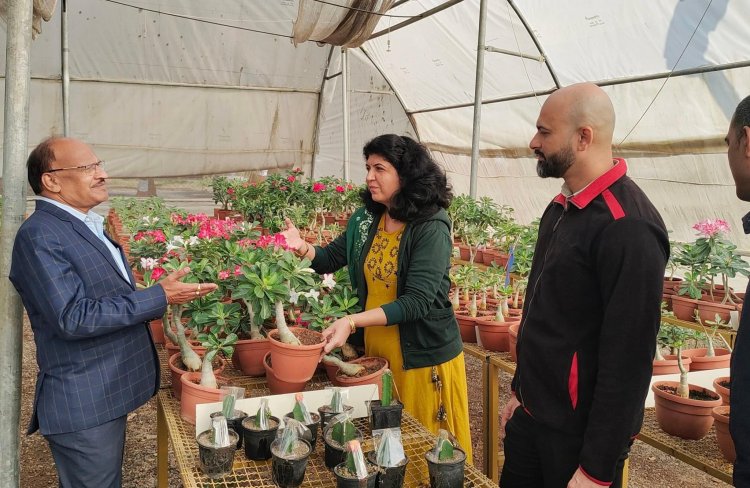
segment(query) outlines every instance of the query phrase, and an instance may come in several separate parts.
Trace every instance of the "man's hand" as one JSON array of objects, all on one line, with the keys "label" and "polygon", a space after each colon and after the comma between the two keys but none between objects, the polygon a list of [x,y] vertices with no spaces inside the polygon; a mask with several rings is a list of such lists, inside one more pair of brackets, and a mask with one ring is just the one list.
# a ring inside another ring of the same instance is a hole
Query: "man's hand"
[{"label": "man's hand", "polygon": [[165,293],[168,304],[183,304],[206,295],[216,290],[219,287],[213,283],[184,283],[179,281],[190,272],[190,268],[185,267],[170,274],[159,282],[156,286],[161,286]]},{"label": "man's hand", "polygon": [[505,428],[508,421],[509,421],[517,407],[521,405],[517,398],[516,398],[515,394],[511,394],[510,400],[505,406],[502,413],[501,417],[501,421],[500,434],[502,440],[506,436]]},{"label": "man's hand", "polygon": [[568,483],[566,488],[600,488],[603,486],[597,483],[596,483],[586,476],[579,467],[576,471],[571,479]]}]

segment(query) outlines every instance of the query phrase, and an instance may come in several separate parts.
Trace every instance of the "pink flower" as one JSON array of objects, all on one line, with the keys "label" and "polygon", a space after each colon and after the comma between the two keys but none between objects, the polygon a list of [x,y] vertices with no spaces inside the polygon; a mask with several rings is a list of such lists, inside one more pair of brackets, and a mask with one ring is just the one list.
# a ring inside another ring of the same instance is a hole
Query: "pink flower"
[{"label": "pink flower", "polygon": [[233,188],[228,188],[227,190],[227,194],[232,195],[235,193],[235,189]]},{"label": "pink flower", "polygon": [[166,238],[164,234],[161,230],[156,230],[150,232],[155,242],[166,242]]},{"label": "pink flower", "polygon": [[291,175],[287,177],[287,181],[290,182],[294,182],[296,181],[296,177],[292,175]]},{"label": "pink flower", "polygon": [[324,190],[325,190],[326,186],[324,183],[317,182],[313,184],[312,192],[313,191],[314,193],[318,193]]},{"label": "pink flower", "polygon": [[218,272],[218,279],[221,280],[225,280],[229,278],[230,274],[228,270],[222,270]]},{"label": "pink flower", "polygon": [[152,270],[151,275],[151,279],[154,281],[158,281],[166,272],[165,268],[160,267],[156,267]]},{"label": "pink flower", "polygon": [[700,221],[693,226],[693,229],[697,230],[699,234],[709,238],[714,237],[718,235],[725,234],[730,232],[730,226],[724,219],[707,219],[706,220]]},{"label": "pink flower", "polygon": [[242,274],[241,267],[240,265],[236,265],[234,270],[234,274],[235,276],[239,276]]},{"label": "pink flower", "polygon": [[344,186],[340,185],[337,185],[335,189],[337,193],[343,193],[345,190]]},{"label": "pink flower", "polygon": [[282,191],[286,191],[287,190],[287,186],[281,186],[279,189]]}]

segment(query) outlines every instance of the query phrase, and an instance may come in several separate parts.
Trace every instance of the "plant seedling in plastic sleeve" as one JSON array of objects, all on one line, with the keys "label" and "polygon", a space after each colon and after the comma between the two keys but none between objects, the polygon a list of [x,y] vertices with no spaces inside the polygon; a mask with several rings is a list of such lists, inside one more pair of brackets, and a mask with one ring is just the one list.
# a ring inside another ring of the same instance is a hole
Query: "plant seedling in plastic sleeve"
[{"label": "plant seedling in plastic sleeve", "polygon": [[375,437],[376,449],[376,461],[378,465],[388,468],[399,466],[406,458],[401,440],[401,433],[400,429],[384,429],[379,437]]},{"label": "plant seedling in plastic sleeve", "polygon": [[346,446],[346,469],[351,475],[355,475],[357,479],[366,479],[368,476],[367,466],[359,440],[350,440]]},{"label": "plant seedling in plastic sleeve", "polygon": [[307,425],[312,424],[313,422],[312,418],[304,402],[303,395],[302,393],[297,393],[295,396],[295,404],[293,410],[293,416],[296,421],[301,422]]},{"label": "plant seedling in plastic sleeve", "polygon": [[269,428],[269,424],[268,419],[271,417],[271,413],[267,398],[262,398],[260,401],[260,406],[257,412],[255,419],[256,424],[258,428],[262,430],[266,430]]},{"label": "plant seedling in plastic sleeve", "polygon": [[439,429],[438,438],[435,447],[435,456],[441,461],[453,458],[453,452],[454,448],[453,444],[451,440],[452,436],[449,432],[443,429]]},{"label": "plant seedling in plastic sleeve", "polygon": [[216,447],[220,448],[229,446],[230,442],[226,418],[222,415],[217,415],[212,417],[211,438],[212,444]]},{"label": "plant seedling in plastic sleeve", "polygon": [[278,431],[281,439],[280,443],[281,452],[287,454],[291,454],[298,439],[309,438],[310,437],[309,430],[306,426],[294,419],[288,419],[283,430]]},{"label": "plant seedling in plastic sleeve", "polygon": [[344,411],[345,402],[348,396],[348,390],[342,390],[337,387],[332,388],[332,392],[333,391],[330,403],[330,407],[332,412],[336,413],[340,413]]},{"label": "plant seedling in plastic sleeve", "polygon": [[356,437],[356,429],[350,418],[348,413],[343,413],[334,417],[329,428],[332,429],[331,438],[342,446]]}]

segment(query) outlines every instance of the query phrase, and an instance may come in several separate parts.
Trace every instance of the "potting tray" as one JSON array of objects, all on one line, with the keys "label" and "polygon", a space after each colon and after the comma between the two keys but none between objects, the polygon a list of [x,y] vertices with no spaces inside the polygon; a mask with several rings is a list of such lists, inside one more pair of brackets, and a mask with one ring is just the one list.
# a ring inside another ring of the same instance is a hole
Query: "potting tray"
[{"label": "potting tray", "polygon": [[653,446],[660,450],[725,482],[731,484],[732,480],[733,465],[725,460],[720,451],[716,439],[715,426],[702,440],[688,440],[669,435],[662,430],[657,421],[654,408],[646,408],[643,425],[641,431],[637,437],[641,441]]},{"label": "potting tray", "polygon": [[[168,487],[167,470],[167,436],[171,439],[176,461],[184,486],[191,487],[274,487],[271,475],[271,461],[252,461],[245,458],[244,451],[240,449],[235,454],[233,472],[221,479],[211,480],[203,475],[198,465],[198,453],[194,427],[180,418],[180,403],[174,396],[170,387],[158,392],[159,413],[158,424],[158,487],[164,488]],[[402,418],[402,439],[409,462],[404,483],[405,487],[429,487],[429,481],[424,453],[433,446],[435,437],[405,411]],[[319,439],[307,467],[303,487],[333,487],[336,483],[335,478],[330,470],[325,467],[323,442]],[[246,387],[246,397],[270,395],[264,378],[250,378],[241,374],[228,364],[222,376],[232,379],[233,386]],[[473,466],[467,462],[465,487],[497,487],[494,483]],[[368,420],[362,418],[355,420],[355,425],[366,434],[363,447],[366,452],[373,449]],[[325,375],[315,376],[308,384],[306,390],[320,389],[330,385]]]}]

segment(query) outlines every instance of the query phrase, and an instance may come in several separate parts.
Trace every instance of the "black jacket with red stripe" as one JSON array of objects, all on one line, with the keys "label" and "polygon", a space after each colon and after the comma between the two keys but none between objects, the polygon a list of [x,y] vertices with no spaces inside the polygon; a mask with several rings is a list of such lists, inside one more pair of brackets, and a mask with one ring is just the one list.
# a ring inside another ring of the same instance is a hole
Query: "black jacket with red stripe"
[{"label": "black jacket with red stripe", "polygon": [[660,215],[640,188],[626,175],[627,167],[623,159],[615,159],[613,168],[571,198],[559,194],[546,209],[542,217],[524,305],[523,320],[518,336],[518,363],[512,386],[517,398],[536,421],[547,427],[584,437],[579,466],[592,478],[606,483],[613,479],[617,460],[642,424],[644,403],[650,381],[659,323],[663,276],[669,252],[667,232]]}]

